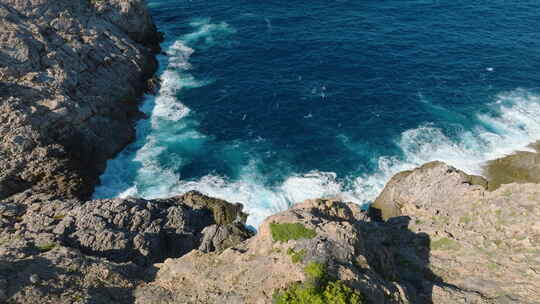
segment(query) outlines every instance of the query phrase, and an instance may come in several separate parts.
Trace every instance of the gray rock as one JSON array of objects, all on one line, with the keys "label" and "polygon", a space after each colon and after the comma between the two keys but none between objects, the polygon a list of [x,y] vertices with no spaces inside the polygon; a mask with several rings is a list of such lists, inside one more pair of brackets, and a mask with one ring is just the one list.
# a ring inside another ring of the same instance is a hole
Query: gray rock
[{"label": "gray rock", "polygon": [[145,89],[147,79],[151,78],[156,68],[156,62],[153,55],[159,48],[160,37],[142,0],[115,0],[99,1],[77,0],[0,0],[0,123],[0,199],[30,188],[40,188],[60,196],[86,198],[91,194],[99,174],[104,168],[106,160],[122,149],[134,136],[132,121],[137,115],[137,99]]},{"label": "gray rock", "polygon": [[127,304],[133,302],[133,287],[142,282],[143,269],[132,263],[115,263],[102,258],[87,256],[76,250],[61,246],[57,246],[51,250],[22,258],[13,255],[15,247],[9,252],[0,256],[0,294],[2,302],[13,303],[57,303],[61,304],[82,303],[118,303]]},{"label": "gray rock", "polygon": [[[335,200],[310,200],[293,206],[287,210],[269,217],[261,226],[256,236],[220,252],[204,253],[204,246],[177,259],[168,259],[161,265],[153,284],[137,286],[134,303],[177,303],[179,298],[185,303],[271,303],[273,294],[298,282],[308,280],[304,267],[313,262],[325,265],[328,276],[338,280],[361,293],[366,303],[537,303],[540,298],[540,227],[540,192],[537,184],[508,184],[491,193],[486,189],[485,180],[467,174],[443,163],[435,162],[407,172],[398,174],[389,182],[377,200],[381,206],[390,206],[396,216],[383,212],[388,220],[382,221],[380,212],[364,212],[356,205]],[[299,224],[313,232],[302,237],[281,241],[275,240],[272,225]],[[204,232],[214,235],[219,234],[219,227],[211,226]],[[211,242],[203,241],[203,245],[210,247]]]},{"label": "gray rock", "polygon": [[[220,250],[240,242],[253,235],[243,226],[241,221],[215,225],[219,221],[223,221],[222,217],[216,218],[215,205],[204,205],[202,201],[213,201],[214,199],[198,194],[191,194],[189,204],[183,201],[185,195],[168,199],[148,200],[131,198],[123,199],[97,200],[84,202],[76,201],[52,200],[46,195],[43,201],[37,200],[34,193],[30,198],[4,202],[5,210],[22,210],[18,213],[8,212],[0,217],[6,223],[6,228],[10,228],[32,241],[37,248],[47,248],[55,244],[76,248],[89,255],[103,257],[116,262],[134,262],[140,265],[148,265],[152,263],[160,262],[169,257],[178,257],[200,246],[202,241],[207,251]],[[219,205],[229,210],[231,218],[241,219],[246,217],[239,206],[223,202]],[[208,232],[207,227],[220,227],[212,233]]]},{"label": "gray rock", "polygon": [[[0,231],[0,296],[14,303],[133,303],[134,287],[153,277],[153,263],[162,262],[166,259],[179,257],[200,246],[204,239],[208,251],[221,250],[245,240],[252,235],[243,225],[242,219],[246,218],[241,206],[210,198],[198,193],[189,193],[189,202],[185,203],[182,196],[167,199],[149,200],[131,198],[88,201],[54,199],[51,194],[37,194],[29,190],[1,202],[0,218],[5,224]],[[208,202],[214,202],[227,211],[228,216],[239,220],[231,222],[222,222],[224,217],[216,218],[216,205]],[[207,227],[217,227],[212,230]],[[216,232],[211,234],[206,231]]]},{"label": "gray rock", "polygon": [[6,279],[0,279],[0,301],[6,301],[8,297],[7,290],[8,284]]},{"label": "gray rock", "polygon": [[207,227],[202,230],[203,237],[200,245],[198,249],[203,252],[221,251],[228,248],[232,247],[253,236],[253,232],[247,229],[243,223],[231,223],[233,224],[221,225],[212,225]]},{"label": "gray rock", "polygon": [[459,170],[440,162],[435,162],[423,166],[391,180],[377,199],[379,206],[398,206],[397,212],[411,217],[408,229],[416,233],[423,233],[429,237],[429,260],[430,270],[460,293],[444,288],[434,288],[432,297],[435,303],[461,303],[466,300],[471,301],[470,295],[465,297],[461,295],[466,291],[473,292],[479,295],[489,303],[537,303],[540,298],[540,228],[540,195],[538,184],[520,182],[500,185],[495,191],[488,191],[484,184],[476,184],[470,181],[470,176]]},{"label": "gray rock", "polygon": [[385,220],[394,217],[406,214],[401,210],[403,205],[413,199],[419,207],[428,205],[443,198],[448,201],[457,201],[463,198],[463,196],[480,191],[487,189],[487,181],[479,176],[469,175],[457,169],[440,162],[435,161],[426,164],[412,171],[406,171],[396,174],[387,184],[385,188],[371,206],[372,216],[379,217]]}]

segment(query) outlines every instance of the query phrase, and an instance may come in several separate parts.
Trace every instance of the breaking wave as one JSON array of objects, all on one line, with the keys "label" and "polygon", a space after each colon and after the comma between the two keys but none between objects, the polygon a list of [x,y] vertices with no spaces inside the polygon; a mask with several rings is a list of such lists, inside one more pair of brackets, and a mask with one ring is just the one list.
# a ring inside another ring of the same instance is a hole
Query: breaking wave
[{"label": "breaking wave", "polygon": [[[224,22],[213,24],[210,19],[200,19],[191,23],[193,31],[164,46],[167,56],[159,56],[161,85],[159,92],[156,96],[147,96],[141,110],[151,118],[137,122],[137,140],[109,162],[106,172],[101,176],[101,184],[95,191],[94,198],[137,196],[148,198],[168,197],[191,190],[195,190],[233,202],[241,202],[249,214],[248,223],[256,227],[265,217],[285,209],[293,203],[312,198],[337,197],[360,204],[368,204],[378,195],[392,175],[403,170],[411,169],[426,162],[436,160],[444,161],[469,173],[481,174],[483,164],[488,160],[503,156],[516,150],[526,150],[529,143],[540,140],[540,97],[525,89],[518,89],[498,95],[490,105],[489,110],[474,115],[475,127],[461,130],[456,136],[449,135],[434,123],[426,123],[402,132],[395,142],[401,153],[397,155],[379,156],[372,160],[376,165],[374,170],[356,176],[338,177],[336,173],[316,171],[292,174],[276,184],[269,183],[264,173],[260,169],[260,160],[253,156],[249,163],[238,169],[238,177],[233,179],[211,173],[196,179],[183,179],[178,170],[200,155],[207,143],[213,140],[212,136],[202,133],[196,117],[179,99],[179,92],[204,86],[213,83],[211,79],[196,79],[191,73],[190,59],[198,48],[207,48],[222,42],[225,36],[234,34],[235,30]],[[434,111],[450,111],[441,108]]]}]

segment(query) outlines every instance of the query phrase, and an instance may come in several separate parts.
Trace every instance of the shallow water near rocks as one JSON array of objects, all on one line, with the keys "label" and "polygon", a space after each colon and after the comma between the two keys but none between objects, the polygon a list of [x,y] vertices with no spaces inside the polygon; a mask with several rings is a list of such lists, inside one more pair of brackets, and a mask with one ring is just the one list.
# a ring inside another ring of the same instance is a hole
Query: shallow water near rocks
[{"label": "shallow water near rocks", "polygon": [[540,35],[538,31],[540,2],[527,0],[521,1],[305,1],[298,3],[279,1],[187,1],[149,0],[149,5],[158,27],[166,36],[163,48],[167,55],[160,55],[162,87],[156,96],[147,96],[142,109],[150,117],[137,123],[138,139],[109,163],[94,196],[98,198],[133,195],[148,198],[166,197],[195,189],[207,194],[245,205],[249,224],[256,226],[267,216],[286,208],[292,203],[311,198],[335,196],[361,204],[371,203],[393,174],[432,160],[440,160],[471,173],[479,174],[485,161],[502,156],[540,139]]}]

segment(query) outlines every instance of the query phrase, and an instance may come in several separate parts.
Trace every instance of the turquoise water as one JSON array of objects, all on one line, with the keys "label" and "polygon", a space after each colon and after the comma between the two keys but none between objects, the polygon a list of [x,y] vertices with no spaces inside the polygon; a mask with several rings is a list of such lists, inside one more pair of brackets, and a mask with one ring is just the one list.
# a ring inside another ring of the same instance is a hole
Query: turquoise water
[{"label": "turquoise water", "polygon": [[96,198],[134,195],[147,198],[166,197],[193,189],[234,202],[242,202],[250,214],[249,224],[256,226],[267,216],[303,199],[335,196],[364,205],[373,200],[393,174],[432,160],[442,160],[471,173],[480,174],[484,161],[504,155],[540,139],[540,32],[540,1],[261,1],[186,1],[152,0],[149,4],[156,23],[166,36],[163,48],[166,54],[159,56],[162,85],[157,96],[147,96],[141,109],[150,117],[137,123],[138,139],[110,162],[95,193]]}]

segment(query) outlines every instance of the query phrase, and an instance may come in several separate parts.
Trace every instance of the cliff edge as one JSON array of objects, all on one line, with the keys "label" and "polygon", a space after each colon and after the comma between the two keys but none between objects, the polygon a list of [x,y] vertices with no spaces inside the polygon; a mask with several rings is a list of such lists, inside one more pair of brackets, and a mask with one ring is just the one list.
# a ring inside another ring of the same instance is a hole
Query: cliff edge
[{"label": "cliff edge", "polygon": [[137,100],[148,87],[147,83],[156,70],[155,52],[159,50],[160,35],[156,30],[143,0],[115,0],[99,1],[77,0],[0,0],[0,135],[2,139],[0,146],[0,199],[31,188],[43,192],[54,193],[58,196],[85,199],[90,196],[107,161],[134,138],[133,120],[138,116]]},{"label": "cliff edge", "polygon": [[[222,252],[206,254],[196,250],[178,259],[168,259],[162,264],[156,265],[159,270],[153,282],[139,286],[135,293],[136,303],[332,303],[418,303],[540,303],[540,189],[537,184],[514,184],[504,185],[494,192],[487,191],[485,181],[440,162],[433,162],[416,169],[398,174],[388,183],[371,210],[363,211],[356,205],[333,200],[309,200],[268,218],[262,225],[257,236]],[[315,266],[325,273],[315,284],[312,271]],[[354,292],[360,296],[360,301],[355,300]]]},{"label": "cliff edge", "polygon": [[255,236],[245,225],[247,215],[241,206],[193,192],[171,198],[150,200],[131,198],[87,201],[107,161],[134,137],[133,120],[140,116],[137,107],[138,97],[157,84],[152,76],[156,69],[155,55],[161,40],[143,0],[0,0],[0,212],[0,303],[289,303],[540,303],[540,191],[538,173],[538,153],[524,152],[490,163],[487,168],[490,181],[478,176],[473,176],[440,162],[433,162],[393,177],[369,210],[363,210],[357,205],[333,199],[308,200],[268,218]]}]

